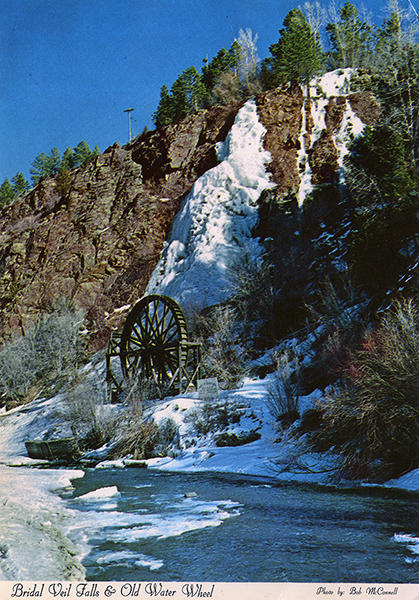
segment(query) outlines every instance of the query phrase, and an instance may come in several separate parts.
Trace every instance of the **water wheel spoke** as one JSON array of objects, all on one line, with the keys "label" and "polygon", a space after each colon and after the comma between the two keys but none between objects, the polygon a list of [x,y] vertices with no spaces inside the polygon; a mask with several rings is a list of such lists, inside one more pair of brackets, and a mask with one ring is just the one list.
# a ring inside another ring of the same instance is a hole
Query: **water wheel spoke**
[{"label": "water wheel spoke", "polygon": [[151,338],[154,338],[157,332],[154,325],[153,320],[154,322],[155,313],[150,317],[149,307],[147,306],[143,317],[144,321],[141,321],[144,329],[145,335],[150,335]]},{"label": "water wheel spoke", "polygon": [[146,340],[144,336],[141,333],[136,326],[134,326],[131,333],[129,340],[130,347],[137,348],[144,348],[146,345]]},{"label": "water wheel spoke", "polygon": [[165,323],[166,319],[169,314],[172,316],[167,305],[164,305],[161,313],[158,313],[158,318],[159,328],[165,328],[166,324]]},{"label": "water wheel spoke", "polygon": [[171,334],[171,335],[166,337],[165,341],[166,345],[169,345],[173,340],[177,340],[178,338],[178,332],[175,328]]},{"label": "water wheel spoke", "polygon": [[177,367],[175,357],[171,359],[169,355],[163,356],[165,357],[160,357],[155,363],[155,367],[158,373],[160,381],[164,381],[171,378],[175,372]]},{"label": "water wheel spoke", "polygon": [[176,332],[178,331],[176,322],[173,315],[171,315],[169,323],[169,326],[166,322],[166,317],[164,314],[161,319],[158,322],[158,335],[162,342],[163,343],[166,341],[167,333],[170,329],[174,329]]},{"label": "water wheel spoke", "polygon": [[170,317],[168,323],[167,320],[167,315],[164,315],[161,321],[161,327],[162,337],[163,341],[166,341],[167,335],[168,332],[173,329],[178,333],[177,323],[176,322],[174,314],[170,314]]}]

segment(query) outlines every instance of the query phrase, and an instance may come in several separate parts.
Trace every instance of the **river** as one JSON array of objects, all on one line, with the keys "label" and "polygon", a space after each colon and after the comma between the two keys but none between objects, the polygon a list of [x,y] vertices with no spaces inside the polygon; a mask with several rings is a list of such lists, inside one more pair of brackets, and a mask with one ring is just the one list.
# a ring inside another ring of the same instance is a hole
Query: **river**
[{"label": "river", "polygon": [[148,469],[89,469],[84,477],[73,481],[74,491],[64,499],[76,516],[69,535],[76,542],[85,544],[86,552],[83,560],[87,579],[93,581],[147,581],[326,582],[378,582],[419,583],[419,494],[378,488],[343,489],[302,484],[279,483],[270,479],[228,474],[201,473],[197,474],[164,472]]}]

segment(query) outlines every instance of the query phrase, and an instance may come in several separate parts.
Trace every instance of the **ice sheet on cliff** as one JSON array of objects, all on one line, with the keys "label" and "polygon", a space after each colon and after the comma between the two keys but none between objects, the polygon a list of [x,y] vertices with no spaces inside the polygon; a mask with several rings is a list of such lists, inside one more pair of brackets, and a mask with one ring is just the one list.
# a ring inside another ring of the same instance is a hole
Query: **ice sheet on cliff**
[{"label": "ice sheet on cliff", "polygon": [[259,245],[250,233],[257,220],[257,200],[265,188],[274,186],[265,165],[271,161],[271,154],[263,149],[263,138],[265,130],[258,118],[255,101],[248,101],[240,110],[225,142],[219,144],[218,155],[221,162],[198,179],[184,201],[180,211],[174,220],[171,233],[160,260],[150,280],[146,293],[164,293],[174,298],[184,307],[196,305],[202,308],[225,300],[229,295],[228,267],[247,251],[254,257],[261,253]]}]

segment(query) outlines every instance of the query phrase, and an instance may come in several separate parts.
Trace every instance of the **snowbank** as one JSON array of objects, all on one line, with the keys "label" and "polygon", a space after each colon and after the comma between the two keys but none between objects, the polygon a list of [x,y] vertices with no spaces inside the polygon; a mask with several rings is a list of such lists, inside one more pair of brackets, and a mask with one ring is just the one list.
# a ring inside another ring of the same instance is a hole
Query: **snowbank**
[{"label": "snowbank", "polygon": [[74,514],[65,508],[60,497],[52,492],[69,487],[72,478],[83,476],[83,471],[46,470],[42,471],[0,466],[0,580],[81,580],[84,576],[84,569],[77,557],[80,551],[64,533],[74,519]]},{"label": "snowbank", "polygon": [[79,558],[81,550],[70,541],[65,532],[75,518],[73,513],[67,509],[57,492],[61,492],[71,487],[71,480],[84,475],[83,471],[49,469],[45,470],[24,468],[27,466],[36,466],[42,462],[30,459],[26,454],[25,441],[29,439],[41,439],[45,433],[62,427],[63,421],[62,397],[59,395],[50,399],[37,399],[25,406],[0,414],[0,580],[80,580],[84,578],[84,571]]}]

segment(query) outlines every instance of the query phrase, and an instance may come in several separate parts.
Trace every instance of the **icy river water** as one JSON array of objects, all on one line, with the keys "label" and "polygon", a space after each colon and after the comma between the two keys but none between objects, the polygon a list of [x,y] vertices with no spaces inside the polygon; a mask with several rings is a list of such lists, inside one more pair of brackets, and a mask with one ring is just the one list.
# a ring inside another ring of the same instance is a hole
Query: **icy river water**
[{"label": "icy river water", "polygon": [[77,516],[70,535],[74,540],[88,544],[83,562],[88,580],[103,581],[158,581],[315,582],[378,582],[419,583],[419,494],[371,488],[348,490],[299,484],[279,483],[269,479],[227,474],[187,474],[133,469],[98,469],[86,472],[85,477],[73,481],[74,491],[64,499]]}]

